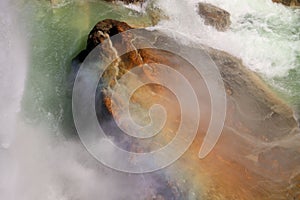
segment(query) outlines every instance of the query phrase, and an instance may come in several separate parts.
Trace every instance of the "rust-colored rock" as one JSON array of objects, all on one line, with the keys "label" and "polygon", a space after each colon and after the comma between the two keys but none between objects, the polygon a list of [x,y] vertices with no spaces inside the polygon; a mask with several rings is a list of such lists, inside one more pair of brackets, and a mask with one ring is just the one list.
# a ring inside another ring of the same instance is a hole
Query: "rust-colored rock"
[{"label": "rust-colored rock", "polygon": [[111,37],[121,32],[123,32],[131,29],[133,28],[126,23],[111,19],[105,19],[105,20],[98,22],[94,27],[89,34],[87,42],[87,46],[86,50],[90,51],[92,50],[99,44],[104,40],[108,37],[107,36]]},{"label": "rust-colored rock", "polygon": [[207,25],[213,26],[214,27],[219,31],[226,31],[229,27],[231,23],[230,18],[230,13],[226,11],[211,4],[205,3],[199,3],[198,8],[198,12],[200,16],[204,19],[204,23]]},{"label": "rust-colored rock", "polygon": [[[279,199],[288,196],[299,197],[294,185],[292,189],[288,191],[290,187],[290,181],[299,170],[300,162],[299,157],[300,145],[299,130],[291,109],[274,94],[257,75],[246,68],[241,61],[228,53],[203,46],[219,69],[225,84],[228,95],[227,100],[227,115],[223,133],[215,149],[207,159],[199,160],[197,154],[208,124],[206,120],[210,118],[210,101],[205,98],[209,96],[203,80],[191,64],[171,53],[149,48],[130,52],[122,56],[109,66],[103,75],[97,107],[100,123],[113,116],[117,118],[123,103],[122,97],[115,99],[120,107],[114,108],[111,96],[111,90],[117,83],[122,85],[124,94],[131,83],[140,78],[156,79],[158,71],[152,63],[160,63],[172,67],[190,80],[195,81],[194,91],[204,91],[204,97],[200,103],[201,113],[204,117],[200,122],[199,132],[195,141],[196,145],[177,163],[187,176],[192,174],[191,179],[186,181],[197,190],[199,185],[198,175],[200,171],[214,181],[216,188],[210,187],[206,190],[209,198],[214,199],[214,195],[224,195],[224,199],[269,199],[275,192]],[[149,124],[148,110],[154,102],[160,104],[166,108],[169,115],[166,124],[162,132],[169,136],[158,136],[152,143],[140,142],[122,142],[127,140],[123,134],[115,129],[114,123],[108,129],[121,145],[128,147],[132,151],[142,152],[168,143],[176,133],[180,119],[180,108],[175,96],[166,88],[156,85],[145,85],[137,90],[131,98],[133,114],[133,119],[142,124]],[[105,20],[98,23],[89,34],[87,47],[86,51],[90,51],[104,40],[124,31],[132,29],[127,23],[112,20]],[[159,32],[147,32],[145,38],[154,43],[170,45],[175,49],[181,50],[181,44]],[[112,47],[101,47],[105,55],[118,52],[123,48],[129,48],[134,37],[130,34],[125,34],[112,44],[115,51],[112,51]],[[144,69],[139,77],[132,76],[127,82],[120,82],[122,75],[136,67]],[[159,194],[164,198],[169,199],[165,194]],[[184,191],[187,188],[180,188]],[[83,53],[80,58],[84,58]],[[182,199],[187,199],[186,195]]]}]

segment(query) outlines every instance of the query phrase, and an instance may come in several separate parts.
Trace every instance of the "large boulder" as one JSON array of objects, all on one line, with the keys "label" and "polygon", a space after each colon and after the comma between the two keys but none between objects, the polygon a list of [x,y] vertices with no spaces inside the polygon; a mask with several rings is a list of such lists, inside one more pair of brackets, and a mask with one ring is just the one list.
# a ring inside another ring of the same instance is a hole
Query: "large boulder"
[{"label": "large boulder", "polygon": [[[299,171],[300,164],[299,156],[300,146],[299,129],[292,110],[274,94],[258,75],[245,68],[241,60],[227,53],[206,46],[196,47],[188,47],[158,31],[146,31],[141,35],[137,36],[131,33],[125,34],[115,40],[111,39],[114,35],[134,28],[125,23],[110,19],[99,22],[89,34],[86,49],[74,59],[74,63],[81,63],[90,51],[106,39],[111,41],[108,46],[102,45],[100,55],[103,60],[110,56],[117,56],[121,50],[128,49],[136,46],[137,42],[145,43],[150,48],[142,49],[137,49],[119,57],[107,67],[100,80],[96,106],[99,123],[108,125],[104,130],[109,135],[121,146],[131,151],[142,152],[153,150],[166,144],[175,136],[180,118],[180,106],[174,94],[167,89],[158,85],[146,85],[138,89],[131,97],[131,108],[134,119],[140,124],[145,124],[149,123],[148,109],[155,103],[161,104],[167,109],[168,118],[162,132],[166,134],[160,134],[151,142],[134,140],[120,131],[113,121],[113,117],[117,120],[124,104],[123,94],[130,95],[127,89],[140,78],[152,80],[159,79],[162,72],[157,69],[155,63],[160,63],[172,67],[193,82],[192,86],[196,94],[200,91],[202,95],[199,104],[202,116],[198,133],[194,144],[190,149],[177,163],[178,169],[185,174],[184,179],[191,178],[178,189],[183,193],[177,194],[177,187],[173,190],[166,189],[156,194],[166,199],[187,199],[189,196],[183,196],[190,186],[194,188],[193,192],[200,196],[196,191],[201,191],[203,198],[212,199],[267,199],[277,191],[276,197],[283,198],[287,196],[286,192],[290,186],[291,181]],[[210,101],[205,82],[189,62],[172,53],[151,48],[155,44],[170,46],[178,52],[186,48],[195,54],[204,50],[215,63],[219,70],[223,79],[227,93],[227,114],[223,133],[217,145],[211,155],[203,160],[199,160],[197,156],[200,144],[203,139],[211,115],[209,107]],[[202,171],[213,182],[211,187],[199,186],[199,182],[206,180],[198,178]],[[140,76],[131,75],[124,83],[122,76],[136,67],[142,68]],[[116,85],[121,86],[122,94],[113,99],[112,92]],[[294,190],[290,190],[289,196],[293,197],[297,195]]]},{"label": "large boulder", "polygon": [[224,31],[228,29],[231,23],[230,18],[230,13],[226,11],[211,4],[207,3],[199,3],[198,6],[198,12],[200,16],[204,19],[204,23],[207,25],[213,26],[214,27],[219,31]]},{"label": "large boulder", "polygon": [[90,32],[88,36],[86,48],[79,53],[72,61],[72,65],[71,72],[69,76],[69,87],[70,91],[72,90],[74,81],[78,70],[81,64],[90,52],[98,45],[104,40],[108,37],[112,37],[112,36],[124,31],[132,29],[133,28],[126,23],[115,20],[110,19],[106,19],[97,23],[94,27]]}]

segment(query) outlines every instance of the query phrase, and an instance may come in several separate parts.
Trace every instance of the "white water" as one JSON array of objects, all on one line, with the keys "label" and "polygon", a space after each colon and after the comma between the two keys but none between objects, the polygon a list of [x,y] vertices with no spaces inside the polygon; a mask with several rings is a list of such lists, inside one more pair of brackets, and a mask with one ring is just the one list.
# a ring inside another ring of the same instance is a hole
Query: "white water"
[{"label": "white water", "polygon": [[127,8],[141,13],[145,13],[146,12],[146,8],[148,4],[148,2],[143,3],[142,5],[138,4],[131,4],[127,5],[122,3],[120,3],[124,5],[123,6]]},{"label": "white water", "polygon": [[5,148],[9,147],[10,144],[13,139],[14,135],[14,125],[16,121],[17,115],[20,110],[21,105],[20,105],[24,88],[24,84],[26,75],[27,63],[27,52],[25,48],[26,46],[25,40],[21,38],[21,33],[18,29],[18,25],[16,24],[16,20],[15,11],[10,7],[6,1],[1,1],[0,6],[0,24],[1,28],[0,35],[0,47],[1,51],[0,58],[0,92],[0,107],[1,111],[0,116],[0,125],[1,129],[0,134],[0,145]]},{"label": "white water", "polygon": [[300,47],[300,37],[299,33],[300,21],[300,10],[293,10],[282,5],[273,3],[271,0],[212,0],[200,1],[213,4],[228,11],[231,15],[232,24],[229,30],[225,32],[219,32],[215,29],[209,26],[204,25],[203,21],[197,13],[197,4],[200,0],[157,0],[156,5],[164,11],[171,19],[162,21],[156,28],[163,29],[170,29],[169,33],[176,31],[183,33],[193,40],[230,53],[242,59],[245,64],[251,69],[258,72],[267,78],[281,77],[286,76],[289,70],[296,67],[296,56],[299,55]]},{"label": "white water", "polygon": [[0,58],[0,107],[1,111],[0,116],[0,128],[1,126],[0,135],[0,199],[7,200],[15,199],[14,198],[15,191],[14,190],[16,182],[15,180],[16,176],[16,161],[13,155],[11,147],[16,134],[16,125],[18,118],[18,114],[21,108],[21,101],[24,88],[24,84],[26,75],[27,63],[26,45],[24,41],[21,37],[21,32],[18,32],[18,26],[16,22],[15,10],[5,1],[0,1],[0,47],[1,51]]},{"label": "white water", "polygon": [[[19,30],[14,11],[5,1],[0,1],[0,46],[1,50],[0,59],[0,106],[1,110],[0,117],[0,200],[31,200],[36,199],[41,200],[92,199],[113,199],[130,198],[129,194],[134,196],[132,188],[138,191],[138,187],[145,187],[137,177],[132,186],[128,184],[128,177],[119,175],[101,167],[90,160],[86,159],[87,155],[80,143],[66,140],[54,134],[47,126],[33,127],[25,124],[18,116],[21,109],[21,103],[26,75],[27,63],[27,46],[25,41],[22,37],[23,33]],[[297,13],[280,5],[272,4],[269,0],[244,1],[208,0],[220,7],[227,9],[232,15],[233,23],[230,30],[224,33],[218,32],[212,28],[204,25],[202,20],[196,12],[196,0],[176,0],[159,0],[159,6],[170,16],[172,20],[161,22],[158,27],[180,31],[201,42],[229,52],[243,59],[247,66],[270,77],[285,75],[288,70],[295,67],[294,61],[299,45],[299,38],[288,38],[285,34],[271,33],[262,36],[256,29],[249,29],[249,22],[241,23],[246,13],[253,13],[255,27],[268,29],[268,19],[275,21],[280,18],[278,26],[286,25],[285,29],[289,30],[288,24],[295,20]]]}]

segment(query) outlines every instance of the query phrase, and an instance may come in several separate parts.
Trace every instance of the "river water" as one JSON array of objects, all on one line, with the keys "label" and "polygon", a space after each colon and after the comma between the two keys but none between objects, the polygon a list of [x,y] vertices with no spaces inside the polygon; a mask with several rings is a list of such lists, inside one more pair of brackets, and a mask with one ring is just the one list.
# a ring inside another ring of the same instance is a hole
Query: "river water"
[{"label": "river water", "polygon": [[[107,199],[119,199],[131,190],[129,186],[125,186],[128,179],[118,175],[106,169],[96,169],[90,166],[91,161],[82,161],[83,153],[79,153],[82,149],[78,142],[66,140],[73,133],[70,95],[67,82],[72,58],[82,50],[86,43],[87,34],[98,21],[108,18],[124,21],[136,26],[148,26],[151,22],[143,9],[134,10],[120,5],[114,5],[101,1],[80,1],[66,0],[59,4],[52,6],[48,1],[28,0],[0,2],[0,46],[2,50],[0,60],[1,115],[0,150],[0,199],[62,199],[92,199],[100,194],[105,194]],[[300,10],[291,9],[267,0],[210,0],[206,1],[225,9],[231,13],[232,24],[229,31],[219,32],[208,26],[204,25],[203,21],[196,12],[196,6],[197,0],[157,0],[156,5],[170,17],[162,21],[154,28],[163,30],[174,35],[178,33],[186,35],[191,39],[228,52],[242,59],[245,65],[250,69],[256,72],[285,100],[295,109],[295,113],[300,112]],[[112,192],[110,188],[123,188],[118,195]],[[67,190],[66,184],[72,185],[72,191]],[[139,177],[132,183],[138,183]],[[108,174],[113,174],[114,180]],[[69,179],[70,174],[73,178]]]},{"label": "river water", "polygon": [[294,106],[299,111],[300,92],[300,10],[288,8],[280,4],[275,4],[268,0],[244,0],[240,1],[236,0],[231,1],[221,0],[208,0],[204,2],[210,3],[226,10],[231,14],[231,19],[232,23],[230,29],[225,32],[217,32],[214,28],[204,25],[203,20],[198,17],[196,4],[200,1],[196,0],[180,1],[175,3],[171,0],[161,0],[156,4],[172,18],[162,22],[157,27],[172,30],[172,33],[177,31],[187,35],[195,40],[221,50],[228,52],[237,57],[242,59],[244,64],[252,70],[260,74],[270,86],[278,92],[283,98]]}]

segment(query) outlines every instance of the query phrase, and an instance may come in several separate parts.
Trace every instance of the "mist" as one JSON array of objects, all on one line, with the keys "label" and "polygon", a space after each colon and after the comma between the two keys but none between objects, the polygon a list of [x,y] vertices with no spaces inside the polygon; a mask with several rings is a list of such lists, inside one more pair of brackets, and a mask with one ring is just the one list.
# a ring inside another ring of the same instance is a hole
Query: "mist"
[{"label": "mist", "polygon": [[29,42],[24,33],[24,31],[18,22],[17,11],[13,6],[14,2],[0,1],[0,22],[1,26],[0,35],[0,46],[1,50],[0,59],[0,107],[1,111],[0,116],[0,199],[3,200],[61,200],[70,199],[74,200],[81,199],[119,199],[132,199],[131,197],[138,195],[141,196],[146,195],[144,188],[142,176],[131,176],[127,174],[122,174],[105,167],[91,157],[87,152],[79,141],[71,138],[67,139],[62,132],[55,132],[50,128],[46,112],[43,120],[40,120],[41,124],[28,123],[22,114],[22,99],[26,89],[26,77],[29,66],[28,58],[29,50]]}]

